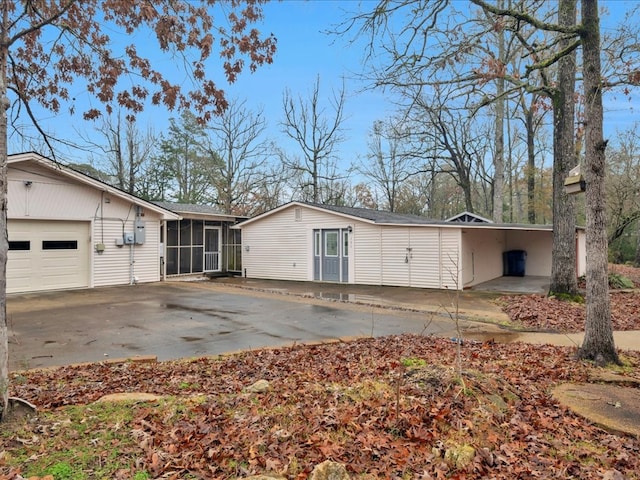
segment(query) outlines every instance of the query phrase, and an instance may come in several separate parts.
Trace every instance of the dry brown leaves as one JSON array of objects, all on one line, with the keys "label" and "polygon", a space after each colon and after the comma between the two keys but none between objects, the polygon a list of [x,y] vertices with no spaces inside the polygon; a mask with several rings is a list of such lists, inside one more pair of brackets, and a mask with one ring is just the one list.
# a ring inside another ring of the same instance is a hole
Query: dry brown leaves
[{"label": "dry brown leaves", "polygon": [[[561,300],[543,295],[509,295],[498,298],[498,302],[509,316],[512,322],[526,329],[561,332],[567,333],[584,331],[585,313],[585,308],[584,304]],[[622,291],[610,290],[611,313],[614,330],[622,331],[633,330],[640,330],[640,291]],[[622,275],[630,279],[635,283],[636,287],[640,286],[640,268],[621,265],[610,265],[608,271]]]},{"label": "dry brown leaves", "polygon": [[[591,367],[574,359],[572,349],[521,344],[465,343],[461,351],[464,370],[461,379],[456,368],[456,344],[445,339],[412,335],[403,335],[324,345],[248,352],[226,358],[152,364],[94,365],[28,373],[11,385],[12,393],[48,409],[93,402],[107,393],[143,391],[160,395],[201,396],[187,408],[169,416],[158,406],[139,407],[134,424],[127,426],[140,441],[139,464],[155,477],[187,474],[199,478],[234,478],[241,475],[277,472],[289,478],[306,479],[313,466],[327,459],[344,463],[352,475],[364,478],[601,478],[605,472],[619,471],[626,479],[640,478],[640,440],[606,432],[560,407],[551,397],[550,388],[563,381],[587,382]],[[263,393],[244,393],[244,389],[259,379],[269,380],[271,388]],[[459,463],[455,453],[463,447],[473,447],[470,463]],[[639,377],[640,354],[630,353],[628,359],[635,366],[627,375]]]}]

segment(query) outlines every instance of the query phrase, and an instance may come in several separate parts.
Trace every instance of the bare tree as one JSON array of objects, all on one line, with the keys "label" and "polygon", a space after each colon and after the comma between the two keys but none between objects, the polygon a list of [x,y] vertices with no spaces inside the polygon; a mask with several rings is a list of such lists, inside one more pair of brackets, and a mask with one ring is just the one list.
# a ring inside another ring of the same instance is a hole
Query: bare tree
[{"label": "bare tree", "polygon": [[287,187],[286,174],[284,164],[280,161],[270,161],[265,167],[263,173],[251,192],[247,205],[251,209],[243,213],[247,215],[256,215],[275,208],[287,201]]},{"label": "bare tree", "polygon": [[386,121],[375,121],[371,130],[369,141],[369,150],[366,161],[361,162],[357,169],[361,174],[372,181],[373,185],[381,189],[386,201],[386,209],[395,213],[397,205],[396,201],[401,187],[408,179],[421,171],[420,161],[412,151],[410,144],[411,137],[403,118],[393,118]]},{"label": "bare tree", "polygon": [[[112,179],[111,183],[122,190],[132,194],[139,193],[137,182],[139,181],[147,163],[151,161],[155,151],[157,140],[152,130],[148,129],[144,132],[138,129],[134,118],[124,118],[119,110],[117,114],[109,115],[103,119],[101,125],[95,129],[102,136],[103,142],[96,142],[92,137],[85,140],[92,152],[90,156],[95,164],[102,165],[106,164],[106,173],[110,175]],[[94,153],[96,150],[102,152],[99,156]]]},{"label": "bare tree", "polygon": [[[631,229],[640,219],[640,186],[637,181],[640,176],[640,137],[637,133],[637,124],[633,127],[626,131],[618,133],[615,147],[609,150],[607,157],[608,176],[607,183],[607,213],[609,222],[608,241],[612,255],[622,262],[636,259],[623,254],[621,250],[630,250],[637,246],[637,238],[633,242],[633,246],[629,245],[628,234]],[[617,245],[615,249],[612,244]]]},{"label": "bare tree", "polygon": [[207,127],[206,131],[208,135],[207,148],[211,157],[219,156],[220,160],[217,170],[212,182],[217,192],[217,203],[226,214],[247,214],[250,209],[250,199],[254,190],[263,183],[263,179],[267,175],[265,168],[268,157],[268,147],[267,140],[263,137],[266,127],[266,122],[262,111],[253,112],[248,109],[245,101],[235,100],[229,101],[229,107],[221,116],[212,120]]},{"label": "bare tree", "polygon": [[[486,134],[479,133],[481,128],[486,132],[486,125],[479,127],[475,119],[469,116],[469,112],[463,109],[447,107],[445,91],[436,91],[435,95],[416,97],[414,110],[416,117],[413,121],[422,125],[414,130],[414,135],[419,138],[423,145],[425,163],[437,168],[434,173],[446,173],[454,179],[462,192],[464,199],[464,208],[471,213],[475,211],[474,193],[479,183],[490,181],[489,177],[481,175],[485,172],[483,165],[489,151],[489,140]],[[423,167],[425,172],[428,167]]]},{"label": "bare tree", "polygon": [[300,147],[301,156],[283,156],[287,169],[294,173],[292,177],[300,180],[299,187],[303,192],[311,191],[308,200],[318,203],[334,196],[331,191],[322,191],[329,183],[344,178],[343,174],[339,173],[336,161],[336,150],[343,137],[342,131],[344,118],[345,92],[344,86],[337,92],[333,92],[326,107],[320,96],[320,77],[318,76],[313,86],[312,91],[308,99],[294,98],[289,90],[285,90],[283,97],[284,119],[281,123],[284,133]]}]

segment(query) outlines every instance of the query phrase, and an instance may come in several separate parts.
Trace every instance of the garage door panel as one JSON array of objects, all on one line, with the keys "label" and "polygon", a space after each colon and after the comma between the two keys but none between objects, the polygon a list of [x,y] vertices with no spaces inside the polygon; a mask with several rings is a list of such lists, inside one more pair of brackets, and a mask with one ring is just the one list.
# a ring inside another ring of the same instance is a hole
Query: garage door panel
[{"label": "garage door panel", "polygon": [[9,220],[8,225],[9,240],[18,250],[9,249],[7,272],[7,292],[19,292],[88,287],[90,283],[90,222]]}]

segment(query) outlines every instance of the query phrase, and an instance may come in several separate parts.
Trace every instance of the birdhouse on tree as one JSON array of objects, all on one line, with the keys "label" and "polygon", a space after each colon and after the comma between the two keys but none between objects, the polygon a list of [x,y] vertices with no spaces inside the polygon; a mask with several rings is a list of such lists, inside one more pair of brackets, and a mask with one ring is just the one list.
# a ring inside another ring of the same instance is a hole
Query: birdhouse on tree
[{"label": "birdhouse on tree", "polygon": [[576,194],[584,192],[586,186],[584,178],[581,173],[580,169],[580,165],[579,165],[570,170],[569,175],[565,180],[564,185],[565,192],[568,194]]}]

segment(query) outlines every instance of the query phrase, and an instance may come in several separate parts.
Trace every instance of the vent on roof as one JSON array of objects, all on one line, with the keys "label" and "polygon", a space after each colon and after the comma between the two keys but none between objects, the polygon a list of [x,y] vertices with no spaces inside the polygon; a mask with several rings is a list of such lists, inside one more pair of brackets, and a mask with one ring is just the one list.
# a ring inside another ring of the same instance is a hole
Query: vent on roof
[{"label": "vent on roof", "polygon": [[294,210],[294,218],[296,222],[300,222],[302,219],[302,210],[300,207],[296,207]]}]

